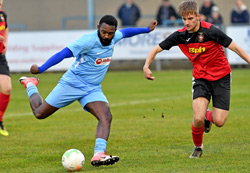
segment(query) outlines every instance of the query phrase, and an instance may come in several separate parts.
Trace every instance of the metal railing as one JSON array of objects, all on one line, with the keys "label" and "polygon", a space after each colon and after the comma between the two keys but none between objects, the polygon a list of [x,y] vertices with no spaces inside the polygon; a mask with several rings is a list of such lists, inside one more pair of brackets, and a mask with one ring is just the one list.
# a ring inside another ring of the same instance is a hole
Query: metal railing
[{"label": "metal railing", "polygon": [[24,24],[8,24],[8,28],[11,30],[24,31],[26,30],[26,25]]},{"label": "metal railing", "polygon": [[[70,21],[86,21],[88,20],[88,16],[65,16],[67,17],[63,17],[61,21],[62,21],[61,24],[62,22],[61,29],[63,30],[67,29],[67,23]],[[144,15],[140,17],[142,18],[140,19],[155,19],[155,15]],[[102,16],[94,16],[94,20],[98,20],[101,19]],[[93,29],[92,27],[94,26],[89,26],[88,30],[89,29]],[[118,16],[114,15],[114,17],[118,18]]]}]

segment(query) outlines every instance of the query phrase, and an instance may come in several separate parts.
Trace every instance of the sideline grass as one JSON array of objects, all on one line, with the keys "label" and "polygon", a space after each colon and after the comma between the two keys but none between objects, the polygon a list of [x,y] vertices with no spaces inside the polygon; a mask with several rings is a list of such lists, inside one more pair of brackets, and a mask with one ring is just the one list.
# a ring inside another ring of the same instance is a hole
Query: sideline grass
[{"label": "sideline grass", "polygon": [[[62,153],[71,148],[77,148],[84,153],[86,160],[84,167],[80,172],[250,172],[250,135],[249,131],[250,111],[250,69],[233,69],[233,77],[230,114],[224,128],[212,127],[210,134],[204,134],[204,152],[202,158],[193,160],[188,158],[193,149],[191,134],[192,109],[191,104],[191,70],[153,72],[156,77],[155,81],[149,81],[143,78],[143,72],[108,72],[102,84],[102,88],[110,103],[113,116],[110,138],[108,144],[107,149],[110,154],[121,156],[119,163],[110,167],[103,167],[95,168],[91,166],[90,161],[93,151],[97,121],[92,115],[82,110],[80,104],[76,102],[69,106],[60,110],[50,117],[44,120],[37,120],[31,113],[25,89],[18,82],[19,77],[25,74],[12,74],[12,80],[13,90],[10,103],[4,118],[4,123],[10,134],[9,138],[0,136],[0,172],[12,173],[42,172],[67,172],[62,166],[61,161]],[[46,73],[38,76],[41,80],[38,86],[40,94],[45,98],[61,77],[62,73]]]}]

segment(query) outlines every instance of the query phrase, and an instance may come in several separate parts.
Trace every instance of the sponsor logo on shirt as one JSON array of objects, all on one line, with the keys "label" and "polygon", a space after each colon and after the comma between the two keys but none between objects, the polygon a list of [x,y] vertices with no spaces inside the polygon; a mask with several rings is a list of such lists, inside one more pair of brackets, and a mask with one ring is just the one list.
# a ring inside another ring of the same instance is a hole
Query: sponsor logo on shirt
[{"label": "sponsor logo on shirt", "polygon": [[95,62],[96,65],[109,65],[111,60],[111,57],[106,57],[108,58],[97,58]]},{"label": "sponsor logo on shirt", "polygon": [[206,51],[206,48],[204,47],[201,47],[197,48],[189,48],[189,53],[193,53],[194,54],[198,53],[202,53]]},{"label": "sponsor logo on shirt", "polygon": [[0,31],[6,30],[5,29],[5,25],[4,24],[0,24]]}]

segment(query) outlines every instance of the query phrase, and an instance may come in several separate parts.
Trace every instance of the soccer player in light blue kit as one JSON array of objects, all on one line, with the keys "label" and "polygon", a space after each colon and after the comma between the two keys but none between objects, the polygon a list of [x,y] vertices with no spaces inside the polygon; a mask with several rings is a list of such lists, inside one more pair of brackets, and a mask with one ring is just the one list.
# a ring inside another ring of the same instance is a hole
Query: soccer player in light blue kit
[{"label": "soccer player in light blue kit", "polygon": [[66,58],[76,57],[76,61],[72,65],[68,71],[64,74],[56,86],[43,102],[37,88],[38,80],[36,77],[21,77],[19,80],[22,85],[26,88],[30,103],[33,113],[37,119],[43,119],[48,117],[59,109],[68,105],[77,100],[81,104],[84,109],[92,114],[97,118],[98,122],[96,133],[96,138],[93,158],[91,160],[92,166],[111,165],[119,161],[119,156],[110,156],[105,154],[107,142],[110,132],[110,128],[112,116],[108,102],[102,91],[100,83],[101,83],[108,69],[113,53],[114,45],[121,39],[144,33],[148,33],[154,30],[158,22],[153,20],[147,28],[128,28],[117,30],[117,21],[112,15],[104,15],[101,19],[98,26],[97,25],[98,30],[92,33],[84,35],[68,46],[48,59],[43,65],[39,66],[35,64],[31,66],[30,71],[33,74],[37,74],[42,73],[52,66],[57,64]]}]

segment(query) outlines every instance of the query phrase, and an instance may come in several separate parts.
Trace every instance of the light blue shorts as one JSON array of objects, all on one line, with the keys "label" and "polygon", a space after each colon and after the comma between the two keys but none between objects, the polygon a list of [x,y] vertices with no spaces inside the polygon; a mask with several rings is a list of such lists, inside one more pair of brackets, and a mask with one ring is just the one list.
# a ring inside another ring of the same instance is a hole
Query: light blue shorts
[{"label": "light blue shorts", "polygon": [[57,85],[51,92],[47,97],[45,100],[48,104],[52,106],[57,108],[61,108],[66,106],[72,103],[77,100],[82,106],[84,108],[86,104],[91,102],[98,101],[108,102],[107,98],[106,98],[101,89],[101,85],[90,85],[86,84],[86,86],[79,88],[73,87],[65,83],[60,83],[60,81]]}]

